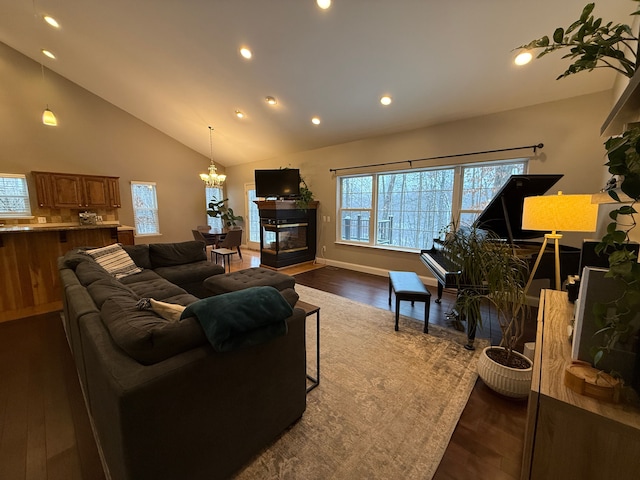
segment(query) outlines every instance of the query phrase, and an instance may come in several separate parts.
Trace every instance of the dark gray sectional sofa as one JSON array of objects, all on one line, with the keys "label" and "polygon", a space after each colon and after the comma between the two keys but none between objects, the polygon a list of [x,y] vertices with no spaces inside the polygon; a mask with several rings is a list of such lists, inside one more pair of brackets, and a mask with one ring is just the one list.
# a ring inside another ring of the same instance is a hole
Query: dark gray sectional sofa
[{"label": "dark gray sectional sofa", "polygon": [[[198,301],[197,293],[203,294],[202,280],[222,272],[222,268],[207,262],[203,245],[198,242],[139,245],[127,249],[132,259],[144,271],[116,280],[86,254],[71,251],[58,261],[63,292],[65,327],[99,445],[112,480],[227,479],[302,415],[306,407],[305,313],[295,308],[287,321],[288,333],[262,344],[221,353],[212,348],[196,318],[186,318],[178,322],[165,320],[150,310],[140,310],[135,306],[142,297],[184,305]],[[295,304],[295,298],[288,298],[290,304]]]}]

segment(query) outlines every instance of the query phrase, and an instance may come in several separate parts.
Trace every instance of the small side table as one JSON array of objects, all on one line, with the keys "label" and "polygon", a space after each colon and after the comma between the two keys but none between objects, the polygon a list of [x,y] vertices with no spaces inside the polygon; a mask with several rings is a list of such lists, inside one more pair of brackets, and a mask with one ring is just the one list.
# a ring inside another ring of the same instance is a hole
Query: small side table
[{"label": "small side table", "polygon": [[215,255],[215,263],[218,264],[218,257],[222,255],[223,264],[224,269],[225,267],[225,273],[228,269],[230,274],[230,266],[231,256],[237,252],[231,249],[223,248],[219,248],[211,250],[211,256]]},{"label": "small side table", "polygon": [[299,299],[295,306],[296,308],[300,308],[304,310],[307,317],[316,314],[316,374],[315,378],[307,373],[306,377],[311,383],[306,390],[307,394],[309,392],[319,385],[320,379],[320,307],[308,303],[300,300]]}]

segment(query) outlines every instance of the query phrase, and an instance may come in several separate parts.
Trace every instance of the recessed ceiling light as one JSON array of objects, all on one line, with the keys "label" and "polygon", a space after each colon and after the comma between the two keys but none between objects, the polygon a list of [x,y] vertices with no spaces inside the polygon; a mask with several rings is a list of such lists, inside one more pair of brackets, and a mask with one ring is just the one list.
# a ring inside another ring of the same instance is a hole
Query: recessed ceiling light
[{"label": "recessed ceiling light", "polygon": [[41,52],[46,56],[52,59],[56,59],[56,57],[51,51],[44,49],[42,49]]},{"label": "recessed ceiling light", "polygon": [[240,119],[243,119],[245,115],[244,114],[244,113],[238,110],[236,110],[235,113],[236,117]]},{"label": "recessed ceiling light", "polygon": [[328,9],[331,5],[331,0],[316,0],[317,5],[322,9]]},{"label": "recessed ceiling light", "polygon": [[311,122],[315,125],[319,125],[321,122],[320,118],[316,116],[314,116],[311,120]]},{"label": "recessed ceiling light", "polygon": [[392,102],[392,98],[389,96],[385,95],[380,98],[380,102],[381,104],[386,106],[391,104]]},{"label": "recessed ceiling light", "polygon": [[249,48],[245,47],[242,47],[240,50],[240,54],[246,59],[251,59],[252,57],[252,52]]},{"label": "recessed ceiling light", "polygon": [[275,105],[277,104],[277,100],[273,97],[271,96],[267,96],[266,98],[265,96],[265,101],[270,105]]},{"label": "recessed ceiling light", "polygon": [[517,55],[514,61],[515,64],[520,66],[528,64],[532,59],[533,57],[531,53],[527,51],[521,53]]},{"label": "recessed ceiling light", "polygon": [[44,21],[54,28],[59,28],[60,26],[56,19],[48,15],[44,15],[46,16],[43,16]]}]

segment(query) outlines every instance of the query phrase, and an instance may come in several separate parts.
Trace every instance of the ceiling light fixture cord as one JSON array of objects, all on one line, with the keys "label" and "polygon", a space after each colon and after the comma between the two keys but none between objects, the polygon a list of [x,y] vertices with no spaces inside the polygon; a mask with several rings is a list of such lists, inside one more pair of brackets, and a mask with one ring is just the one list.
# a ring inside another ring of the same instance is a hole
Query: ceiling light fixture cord
[{"label": "ceiling light fixture cord", "polygon": [[217,169],[214,163],[213,158],[213,148],[212,137],[213,127],[209,126],[210,136],[210,164],[208,168],[208,174],[200,174],[201,181],[202,179],[208,187],[215,187],[222,188],[223,183],[226,179],[226,175],[217,174]]},{"label": "ceiling light fixture cord", "polygon": [[392,162],[355,166],[336,168],[330,168],[329,171],[332,172],[355,169],[384,166],[408,163],[411,169],[413,166],[413,162],[419,162],[431,160],[451,158],[485,154],[527,149],[533,149],[534,156],[536,154],[538,149],[542,149],[544,146],[543,142],[538,144],[526,146],[506,148],[492,150],[471,152],[459,154],[444,155],[410,160],[405,160]]},{"label": "ceiling light fixture cord", "polygon": [[[42,124],[49,126],[57,126],[57,119],[54,113],[49,108],[48,102],[42,114]],[[33,7],[34,27],[37,33],[38,28],[38,24],[37,19],[38,18],[36,4],[35,0],[33,0],[32,3]],[[42,62],[40,62],[41,67],[42,83],[42,88],[46,98],[46,88],[44,66]]]},{"label": "ceiling light fixture cord", "polygon": [[210,160],[212,164],[213,162],[213,152],[212,139],[212,135],[213,129],[210,125],[209,127],[210,133]]}]

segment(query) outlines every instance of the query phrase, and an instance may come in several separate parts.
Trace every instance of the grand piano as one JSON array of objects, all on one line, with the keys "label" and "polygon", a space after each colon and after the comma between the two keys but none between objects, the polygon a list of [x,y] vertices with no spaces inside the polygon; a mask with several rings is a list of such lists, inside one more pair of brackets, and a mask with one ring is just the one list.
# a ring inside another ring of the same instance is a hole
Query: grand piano
[{"label": "grand piano", "polygon": [[[531,271],[542,242],[534,242],[529,239],[543,237],[546,232],[526,231],[521,229],[524,198],[528,196],[544,195],[563,175],[558,174],[539,174],[535,175],[512,175],[485,208],[475,221],[475,227],[491,231],[514,247],[515,254],[526,259]],[[440,303],[444,287],[458,289],[458,278],[463,274],[456,263],[456,259],[448,258],[441,247],[441,243],[434,239],[434,245],[431,249],[421,250],[420,259],[438,281],[438,295],[435,303]],[[567,246],[560,246],[561,278],[565,278],[569,274],[577,274],[580,260],[580,249]],[[555,275],[555,259],[552,244],[544,252],[534,278],[553,280]]]}]

